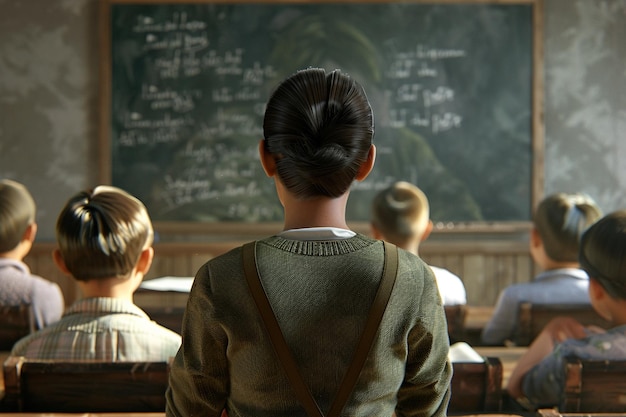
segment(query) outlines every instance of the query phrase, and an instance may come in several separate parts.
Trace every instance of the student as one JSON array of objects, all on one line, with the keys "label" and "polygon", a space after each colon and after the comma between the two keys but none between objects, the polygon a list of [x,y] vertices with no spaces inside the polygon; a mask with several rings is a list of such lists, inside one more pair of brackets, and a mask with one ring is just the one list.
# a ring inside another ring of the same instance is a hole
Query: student
[{"label": "student", "polygon": [[15,344],[11,354],[40,359],[91,360],[119,362],[128,361],[167,361],[176,354],[181,342],[180,336],[150,320],[146,313],[133,303],[133,295],[150,267],[153,256],[153,228],[145,206],[137,199],[120,189],[109,186],[99,186],[92,190],[81,192],[70,198],[59,215],[56,226],[58,249],[53,252],[54,261],[61,271],[75,279],[84,296],[68,308],[60,321],[22,339]]},{"label": "student", "polygon": [[559,406],[561,402],[560,394],[563,390],[565,382],[564,358],[570,356],[585,359],[618,360],[626,360],[626,209],[609,214],[590,227],[583,235],[580,252],[580,265],[590,276],[589,289],[589,296],[594,309],[604,318],[611,322],[614,327],[606,331],[595,327],[584,327],[572,318],[561,318],[552,320],[535,340],[526,353],[519,361],[509,380],[507,389],[511,396],[531,408]]},{"label": "student", "polygon": [[[418,256],[419,244],[427,239],[432,230],[433,224],[429,217],[429,203],[425,194],[417,187],[405,181],[399,181],[378,193],[374,198],[372,205],[371,227],[373,238],[386,240]],[[466,291],[462,281],[459,277],[444,268],[436,267],[431,265],[437,284],[444,305],[453,305],[466,304]]]},{"label": "student", "polygon": [[[320,409],[327,413],[350,363],[382,276],[385,252],[382,242],[349,230],[345,218],[345,209],[351,184],[366,178],[374,164],[373,119],[370,105],[361,86],[339,70],[328,72],[313,68],[297,72],[281,83],[269,99],[264,118],[264,136],[259,145],[261,162],[266,174],[274,180],[278,196],[284,208],[284,227],[282,232],[256,242],[256,264],[260,279],[297,366]],[[166,415],[171,416],[219,416],[224,408],[231,417],[307,416],[299,402],[272,345],[245,279],[241,247],[207,262],[196,275],[183,322],[183,343],[171,367],[170,385],[166,395]],[[391,416],[395,411],[398,417],[411,415],[444,416],[448,405],[451,367],[447,359],[448,339],[444,313],[431,269],[419,258],[400,249],[396,282],[366,362],[341,415],[360,416]]]},{"label": "student", "polygon": [[12,180],[4,179],[0,181],[0,305],[9,306],[25,304],[30,304],[34,316],[36,329],[40,329],[60,319],[64,309],[64,299],[61,289],[57,284],[30,273],[30,268],[22,261],[30,251],[37,233],[36,214],[36,205],[31,195],[25,186]]},{"label": "student", "polygon": [[514,338],[514,331],[518,318],[519,305],[523,302],[550,304],[558,303],[569,304],[589,304],[588,287],[588,275],[579,267],[578,258],[579,242],[582,232],[601,216],[601,210],[591,198],[582,194],[573,194],[557,193],[547,197],[541,201],[534,214],[529,246],[531,256],[543,271],[530,282],[511,285],[502,291],[498,299],[491,319],[483,330],[481,337],[483,345],[501,345]]}]

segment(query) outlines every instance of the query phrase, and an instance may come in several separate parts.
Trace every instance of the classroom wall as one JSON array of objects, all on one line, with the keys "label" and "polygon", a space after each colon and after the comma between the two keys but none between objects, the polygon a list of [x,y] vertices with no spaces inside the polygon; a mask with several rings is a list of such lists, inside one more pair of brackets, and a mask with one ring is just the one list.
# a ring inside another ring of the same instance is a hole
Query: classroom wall
[{"label": "classroom wall", "polygon": [[[0,150],[0,177],[9,177],[25,183],[31,190],[39,207],[38,217],[39,227],[38,246],[29,258],[33,270],[62,283],[68,300],[76,296],[74,285],[54,271],[49,259],[49,252],[53,246],[55,218],[66,198],[77,190],[95,185],[98,177],[98,0],[0,0]],[[626,206],[626,165],[619,162],[626,160],[626,54],[626,0],[544,0],[544,101],[545,141],[544,189],[546,193],[584,190],[597,200],[606,212]],[[465,235],[461,241],[450,241],[450,236],[436,233],[425,246],[422,254],[428,261],[448,267],[462,276],[466,283],[470,303],[485,305],[495,302],[498,290],[509,283],[530,280],[535,270],[527,252],[524,231],[507,235],[474,237]],[[188,275],[200,260],[220,250],[180,248],[175,246],[165,246],[163,260],[155,263],[152,275]]]}]

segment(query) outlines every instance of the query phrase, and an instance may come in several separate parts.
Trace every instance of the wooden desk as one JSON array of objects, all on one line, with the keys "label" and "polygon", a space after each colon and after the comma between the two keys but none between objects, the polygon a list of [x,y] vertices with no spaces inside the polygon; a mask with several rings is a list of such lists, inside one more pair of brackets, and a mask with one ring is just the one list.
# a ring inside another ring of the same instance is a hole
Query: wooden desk
[{"label": "wooden desk", "polygon": [[481,356],[488,357],[497,357],[501,360],[503,367],[503,387],[505,387],[512,372],[521,356],[527,351],[528,347],[509,347],[479,346],[473,347]]},{"label": "wooden desk", "polygon": [[483,329],[489,321],[493,313],[494,307],[490,306],[477,306],[467,305],[467,312],[464,325],[464,340],[472,346],[481,346],[481,334]]},{"label": "wooden desk", "polygon": [[494,310],[494,306],[475,306],[467,305],[467,314],[465,323],[465,327],[471,329],[478,329],[482,330],[489,321],[490,320]]},{"label": "wooden desk", "polygon": [[[0,368],[0,399],[1,401],[4,396],[5,391],[4,386],[4,374]],[[10,356],[10,352],[8,351],[0,351],[0,364],[4,364],[5,360]]]}]

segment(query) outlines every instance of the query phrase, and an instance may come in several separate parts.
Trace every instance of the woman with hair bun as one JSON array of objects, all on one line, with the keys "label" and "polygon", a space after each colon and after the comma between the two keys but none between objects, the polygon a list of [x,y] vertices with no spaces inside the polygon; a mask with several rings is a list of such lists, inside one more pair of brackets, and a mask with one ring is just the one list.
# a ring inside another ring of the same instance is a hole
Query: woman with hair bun
[{"label": "woman with hair bun", "polygon": [[[183,323],[183,343],[171,367],[170,386],[166,395],[168,416],[219,416],[223,411],[232,417],[286,417],[334,415],[357,416],[446,416],[451,370],[447,357],[449,345],[444,313],[432,271],[420,258],[405,251],[397,250],[397,270],[389,299],[353,386],[348,389],[345,401],[334,401],[346,387],[345,380],[387,266],[395,263],[385,258],[396,249],[385,249],[384,243],[348,229],[345,211],[351,184],[365,179],[373,167],[375,158],[373,114],[362,86],[344,73],[312,68],[295,73],[280,84],[268,101],[264,119],[264,136],[258,149],[265,173],[274,180],[277,193],[284,208],[284,231],[210,260],[196,274]],[[260,291],[265,294],[288,349],[277,352],[254,299]],[[304,405],[282,362],[290,354],[307,392],[311,394],[314,412]],[[253,268],[263,288],[255,293],[247,281],[245,264],[246,248],[252,248]]]}]

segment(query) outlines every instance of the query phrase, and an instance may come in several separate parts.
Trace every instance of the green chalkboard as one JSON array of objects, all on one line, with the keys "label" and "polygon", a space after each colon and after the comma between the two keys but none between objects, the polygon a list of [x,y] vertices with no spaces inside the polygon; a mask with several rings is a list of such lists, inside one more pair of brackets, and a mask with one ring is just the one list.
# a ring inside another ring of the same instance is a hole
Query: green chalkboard
[{"label": "green chalkboard", "polygon": [[373,173],[364,182],[353,185],[348,210],[348,220],[367,221],[373,194],[396,180],[407,180],[421,187],[430,198],[433,220],[444,222],[500,222],[529,220],[534,197],[536,133],[533,99],[536,68],[533,30],[537,4],[533,1],[500,3],[466,2],[458,4],[373,2],[315,3],[245,3],[104,1],[102,10],[103,88],[102,148],[104,180],[130,191],[145,202],[155,222],[273,222],[282,220],[282,209],[276,197],[273,182],[262,173],[256,149],[262,136],[263,105],[279,81],[297,70],[308,67],[339,68],[362,82],[374,109],[378,155]]}]

